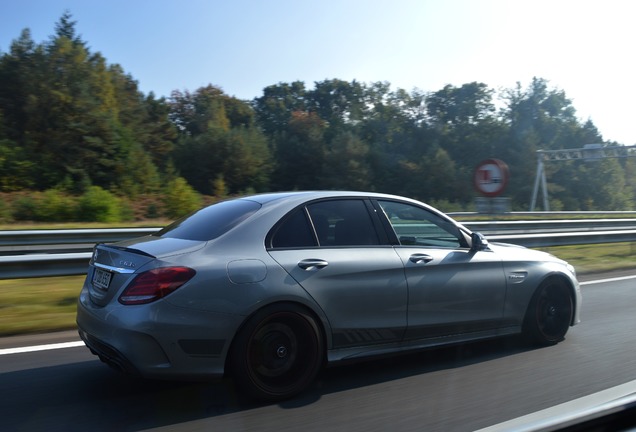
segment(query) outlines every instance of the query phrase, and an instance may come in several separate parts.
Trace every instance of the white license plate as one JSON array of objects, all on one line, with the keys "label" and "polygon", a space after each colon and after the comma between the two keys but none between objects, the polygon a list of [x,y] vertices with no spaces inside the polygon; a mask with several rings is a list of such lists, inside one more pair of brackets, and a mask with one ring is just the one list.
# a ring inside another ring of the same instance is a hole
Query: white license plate
[{"label": "white license plate", "polygon": [[92,281],[93,285],[99,288],[104,289],[108,289],[111,279],[113,273],[97,268],[96,268],[93,275]]}]

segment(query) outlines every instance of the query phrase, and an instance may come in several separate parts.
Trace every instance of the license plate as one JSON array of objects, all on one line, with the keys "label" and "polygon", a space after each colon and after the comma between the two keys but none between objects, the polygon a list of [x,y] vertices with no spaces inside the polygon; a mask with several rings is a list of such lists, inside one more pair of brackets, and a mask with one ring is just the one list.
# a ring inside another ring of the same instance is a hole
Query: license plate
[{"label": "license plate", "polygon": [[99,288],[104,289],[108,289],[111,279],[113,273],[97,268],[96,268],[94,272],[92,281],[93,285]]}]

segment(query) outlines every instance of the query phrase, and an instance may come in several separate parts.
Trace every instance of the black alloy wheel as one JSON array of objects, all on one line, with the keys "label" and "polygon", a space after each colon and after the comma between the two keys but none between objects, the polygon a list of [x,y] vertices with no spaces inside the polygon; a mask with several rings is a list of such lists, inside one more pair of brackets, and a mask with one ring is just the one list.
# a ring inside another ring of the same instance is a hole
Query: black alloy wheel
[{"label": "black alloy wheel", "polygon": [[530,303],[526,316],[524,326],[524,333],[534,342],[541,345],[553,345],[563,340],[571,324],[573,311],[573,302],[571,293],[569,287],[564,283],[558,280],[547,280],[541,284],[535,293]]},{"label": "black alloy wheel", "polygon": [[301,308],[294,305],[281,305],[262,310],[250,319],[242,329],[233,345],[232,366],[234,378],[240,389],[250,396],[259,400],[272,401],[290,398],[303,390],[312,382],[323,363],[324,345],[320,332],[313,318]]}]

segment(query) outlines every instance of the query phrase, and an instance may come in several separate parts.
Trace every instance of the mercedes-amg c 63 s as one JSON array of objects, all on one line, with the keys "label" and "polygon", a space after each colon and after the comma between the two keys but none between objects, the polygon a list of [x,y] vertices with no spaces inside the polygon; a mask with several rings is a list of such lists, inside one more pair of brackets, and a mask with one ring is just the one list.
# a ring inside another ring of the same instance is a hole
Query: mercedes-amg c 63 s
[{"label": "mercedes-amg c 63 s", "polygon": [[562,340],[570,327],[579,321],[581,297],[573,266],[549,254],[512,245],[491,243],[432,207],[412,199],[375,193],[325,191],[263,194],[229,200],[206,207],[149,236],[95,247],[78,304],[77,321],[81,337],[94,354],[117,369],[149,378],[202,379],[231,373],[242,392],[261,399],[274,400],[291,397],[309,385],[324,364],[519,333],[540,344],[554,344]]}]

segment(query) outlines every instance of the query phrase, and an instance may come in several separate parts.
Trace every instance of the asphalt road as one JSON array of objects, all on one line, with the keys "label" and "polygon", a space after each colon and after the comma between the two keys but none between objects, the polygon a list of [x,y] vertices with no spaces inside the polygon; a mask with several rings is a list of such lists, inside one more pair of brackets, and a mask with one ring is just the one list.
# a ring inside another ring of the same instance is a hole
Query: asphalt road
[{"label": "asphalt road", "polygon": [[[566,340],[557,346],[539,349],[527,347],[514,338],[472,344],[327,369],[318,378],[314,386],[300,397],[280,404],[256,405],[243,401],[236,395],[231,381],[208,383],[151,382],[132,379],[110,370],[82,347],[0,355],[0,431],[136,431],[140,430],[221,431],[451,431],[473,431],[613,387],[636,379],[636,313],[636,278],[583,284],[584,306],[581,324],[571,329]],[[73,332],[0,340],[0,351],[12,347],[77,340]]]}]

